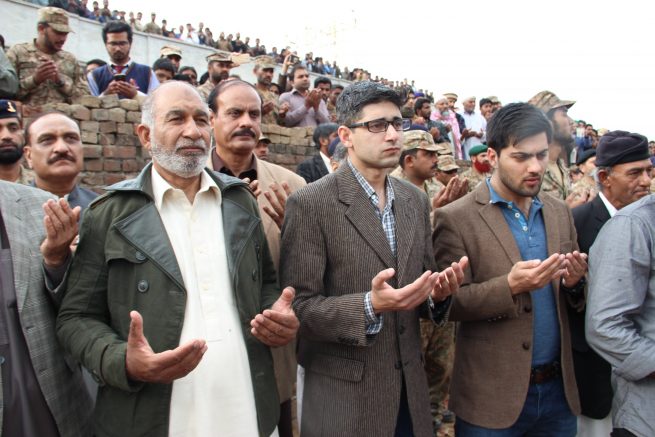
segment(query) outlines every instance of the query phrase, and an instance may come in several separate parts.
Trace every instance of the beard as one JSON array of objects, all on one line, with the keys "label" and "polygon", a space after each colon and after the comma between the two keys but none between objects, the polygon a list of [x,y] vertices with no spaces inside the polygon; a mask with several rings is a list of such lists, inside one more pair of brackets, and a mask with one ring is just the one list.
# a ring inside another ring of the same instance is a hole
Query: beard
[{"label": "beard", "polygon": [[574,143],[574,138],[569,132],[563,131],[556,126],[554,126],[553,133],[553,141],[558,143],[566,148],[570,148]]},{"label": "beard", "polygon": [[[532,197],[536,196],[539,192],[543,181],[543,175],[542,173],[540,181],[535,187],[523,186],[520,181],[518,182],[512,180],[510,175],[503,171],[502,166],[499,165],[496,170],[501,181],[510,191],[523,197]],[[537,177],[540,175],[534,174],[529,177]]]},{"label": "beard", "polygon": [[17,162],[22,158],[23,154],[23,148],[19,146],[12,142],[13,148],[4,148],[0,149],[0,164],[7,165],[13,164]]},{"label": "beard", "polygon": [[217,72],[212,72],[211,77],[213,83],[218,84],[222,81],[227,79],[229,77],[229,73]]},{"label": "beard", "polygon": [[[191,178],[201,174],[206,164],[209,154],[209,149],[205,141],[200,139],[194,141],[186,139],[181,139],[176,144],[173,150],[161,146],[153,142],[151,149],[152,158],[162,167],[168,171],[178,176],[185,178]],[[202,147],[203,153],[185,154],[180,153],[181,150],[188,147]]]},{"label": "beard", "polygon": [[486,162],[474,161],[473,164],[474,168],[480,173],[490,173],[492,168],[490,163]]}]

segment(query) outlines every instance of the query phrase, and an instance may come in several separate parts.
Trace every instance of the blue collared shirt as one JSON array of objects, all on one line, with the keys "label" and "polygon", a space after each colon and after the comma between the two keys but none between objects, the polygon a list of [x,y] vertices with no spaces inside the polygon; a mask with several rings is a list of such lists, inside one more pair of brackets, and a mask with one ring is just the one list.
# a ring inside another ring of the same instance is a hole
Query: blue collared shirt
[{"label": "blue collared shirt", "polygon": [[[381,212],[378,207],[379,201],[379,197],[373,188],[348,159],[347,162],[350,169],[370,200],[376,215],[380,220],[386,237],[389,243],[391,251],[394,257],[396,256],[397,247],[396,236],[396,227],[395,218],[393,210],[394,194],[393,188],[388,177],[386,179],[386,200],[384,209]],[[371,301],[371,293],[370,291],[365,294],[366,328],[367,335],[375,335],[382,329],[383,321],[383,315],[376,316]]]},{"label": "blue collared shirt", "polygon": [[[502,212],[518,247],[522,260],[526,261],[538,259],[542,261],[548,258],[547,236],[542,212],[543,204],[537,197],[533,197],[528,217],[512,202],[504,199],[494,190],[488,178],[486,182],[490,192],[490,203],[498,205]],[[536,366],[553,362],[559,359],[560,351],[560,330],[554,293],[551,282],[544,287],[531,291],[533,314],[533,346],[532,365]]]}]

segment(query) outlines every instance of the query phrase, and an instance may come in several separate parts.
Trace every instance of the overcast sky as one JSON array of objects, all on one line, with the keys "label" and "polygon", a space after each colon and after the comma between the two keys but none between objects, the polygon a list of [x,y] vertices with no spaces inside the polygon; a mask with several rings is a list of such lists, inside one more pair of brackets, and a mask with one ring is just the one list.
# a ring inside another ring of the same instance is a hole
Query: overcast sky
[{"label": "overcast sky", "polygon": [[336,60],[341,67],[363,67],[373,74],[395,80],[414,79],[417,87],[430,90],[437,94],[455,91],[461,98],[471,95],[479,97],[497,95],[503,103],[527,100],[539,91],[546,89],[553,91],[562,99],[578,101],[569,112],[574,119],[584,119],[598,128],[621,129],[642,133],[655,140],[655,112],[652,108],[655,98],[655,45],[653,41],[652,18],[647,2],[623,1],[550,0],[546,2],[471,0],[394,2],[339,0],[324,2],[290,0],[262,2],[214,2],[196,0],[147,2],[110,0],[110,8],[143,13],[147,22],[152,8],[171,25],[204,22],[216,36],[222,31],[260,39],[267,48],[291,46],[302,56],[309,50],[329,61]]}]

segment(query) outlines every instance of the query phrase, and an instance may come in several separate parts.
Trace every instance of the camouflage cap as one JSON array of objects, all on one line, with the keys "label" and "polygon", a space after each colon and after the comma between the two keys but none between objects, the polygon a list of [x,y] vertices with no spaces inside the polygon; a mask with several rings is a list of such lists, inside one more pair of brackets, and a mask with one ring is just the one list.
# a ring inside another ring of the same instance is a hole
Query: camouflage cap
[{"label": "camouflage cap", "polygon": [[266,136],[264,134],[260,134],[260,136],[258,140],[258,142],[265,142],[269,144],[271,143],[271,140]]},{"label": "camouflage cap", "polygon": [[54,7],[43,7],[38,10],[38,23],[45,23],[52,27],[55,31],[65,33],[69,33],[73,31],[69,26],[68,14],[62,9]]},{"label": "camouflage cap", "polygon": [[267,55],[263,55],[255,58],[255,65],[263,69],[274,68],[276,67],[276,63],[273,57]]},{"label": "camouflage cap", "polygon": [[458,95],[454,93],[445,93],[442,95],[448,99],[454,99],[456,102],[458,99]]},{"label": "camouflage cap", "polygon": [[436,144],[437,149],[437,153],[439,156],[448,155],[452,155],[453,153],[450,143],[446,142],[441,142]]},{"label": "camouflage cap", "polygon": [[528,102],[529,103],[537,107],[545,112],[547,112],[553,109],[567,107],[565,108],[569,108],[575,104],[575,101],[567,100],[560,100],[553,92],[545,90],[540,92],[531,98]]},{"label": "camouflage cap", "polygon": [[16,103],[10,100],[0,99],[0,119],[13,118],[20,118],[20,116]]},{"label": "camouflage cap", "polygon": [[434,142],[432,135],[422,130],[410,130],[404,134],[403,146],[403,150],[407,151],[415,149],[420,149],[437,152],[439,150],[437,146]]},{"label": "camouflage cap", "polygon": [[160,52],[160,57],[177,56],[181,58],[182,58],[182,52],[180,48],[176,46],[170,45],[165,45],[161,47]]},{"label": "camouflage cap", "polygon": [[489,96],[486,98],[492,102],[490,103],[500,103],[500,101],[498,97],[496,96]]},{"label": "camouflage cap", "polygon": [[459,170],[460,167],[456,164],[455,158],[451,155],[443,155],[445,156],[440,156],[438,162],[437,167],[439,171],[445,171]]},{"label": "camouflage cap", "polygon": [[229,53],[221,52],[216,52],[209,55],[205,58],[208,63],[215,62],[227,62],[233,64],[235,64],[234,63],[230,54]]}]

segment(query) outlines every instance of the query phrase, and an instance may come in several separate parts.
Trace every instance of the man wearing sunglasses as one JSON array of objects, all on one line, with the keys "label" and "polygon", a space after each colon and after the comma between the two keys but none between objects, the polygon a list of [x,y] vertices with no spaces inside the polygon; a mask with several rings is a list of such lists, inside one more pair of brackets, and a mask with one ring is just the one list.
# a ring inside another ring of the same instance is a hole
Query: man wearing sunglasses
[{"label": "man wearing sunglasses", "polygon": [[348,158],[337,171],[293,193],[288,199],[282,233],[281,282],[297,288],[293,308],[300,322],[298,360],[305,370],[301,428],[301,435],[343,436],[348,435],[433,436],[426,377],[423,367],[418,319],[420,315],[441,324],[445,319],[450,308],[450,295],[458,290],[467,261],[466,257],[437,273],[430,241],[429,202],[426,195],[411,184],[387,176],[400,158],[404,130],[409,128],[409,120],[401,118],[401,99],[395,91],[374,82],[362,81],[347,87],[337,101],[338,131],[341,143],[348,149]]}]

